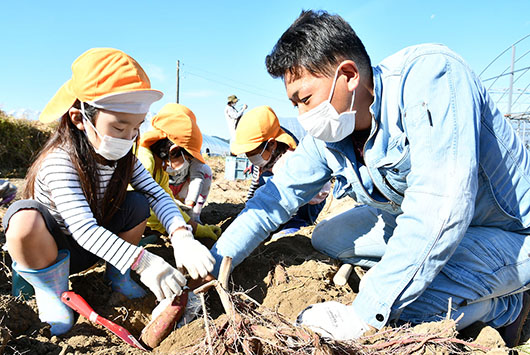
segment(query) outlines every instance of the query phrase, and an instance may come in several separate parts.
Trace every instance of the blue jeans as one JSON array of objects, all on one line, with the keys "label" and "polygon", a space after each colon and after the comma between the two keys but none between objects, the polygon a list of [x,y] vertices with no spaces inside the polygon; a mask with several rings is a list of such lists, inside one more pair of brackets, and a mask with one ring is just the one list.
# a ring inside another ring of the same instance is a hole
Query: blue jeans
[{"label": "blue jeans", "polygon": [[[394,318],[413,323],[441,320],[446,317],[450,298],[452,303],[451,318],[456,319],[463,313],[463,317],[458,324],[459,330],[476,321],[482,321],[495,328],[509,324],[516,319],[522,309],[522,286],[530,283],[530,236],[502,230],[494,227],[469,227],[464,237],[449,260],[423,293],[416,300],[399,300],[391,307]],[[330,217],[320,222],[315,228],[312,238],[312,244],[318,250],[343,262],[370,268],[376,265],[379,260],[384,257],[387,245],[396,226],[395,217],[372,207],[364,205],[355,207],[338,215]],[[410,245],[409,253],[415,253],[414,245]],[[365,277],[370,278],[370,272]]]}]

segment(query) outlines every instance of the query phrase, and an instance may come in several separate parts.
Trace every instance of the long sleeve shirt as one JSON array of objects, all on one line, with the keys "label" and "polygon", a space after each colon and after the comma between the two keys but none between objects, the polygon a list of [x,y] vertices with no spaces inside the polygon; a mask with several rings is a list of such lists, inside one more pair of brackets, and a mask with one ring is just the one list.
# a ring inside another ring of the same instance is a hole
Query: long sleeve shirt
[{"label": "long sleeve shirt", "polygon": [[[65,150],[59,148],[49,153],[43,161],[35,182],[34,199],[48,207],[48,208],[64,232],[74,238],[79,245],[94,254],[113,265],[123,273],[130,267],[140,252],[141,248],[127,242],[98,224],[83,193],[79,176]],[[153,179],[140,162],[136,159],[130,184],[136,191],[146,191],[145,195],[151,208],[169,232],[186,225],[184,220],[177,207],[171,198]],[[100,180],[99,198],[103,197],[109,182],[115,170],[114,166],[98,165]]]},{"label": "long sleeve shirt", "polygon": [[297,208],[311,199],[331,177],[336,177],[333,193],[336,198],[351,197],[356,201],[388,212],[396,216],[396,226],[390,239],[384,256],[371,270],[353,304],[356,313],[370,325],[380,329],[390,320],[398,318],[401,310],[420,296],[448,262],[470,226],[484,226],[528,234],[530,229],[530,155],[513,129],[497,108],[481,82],[460,57],[443,45],[426,44],[407,48],[386,59],[373,69],[374,100],[370,108],[372,123],[370,135],[363,149],[363,163],[357,159],[351,135],[340,142],[327,143],[307,135],[286,163],[284,168],[255,193],[244,209],[212,248],[212,254],[219,264],[224,256],[232,256],[234,267],[243,260],[277,227],[288,220]]},{"label": "long sleeve shirt", "polygon": [[239,120],[243,114],[244,113],[244,109],[242,109],[238,111],[235,107],[231,105],[227,105],[224,112],[226,121],[228,126],[231,139],[232,140],[236,139],[235,138],[235,131]]}]

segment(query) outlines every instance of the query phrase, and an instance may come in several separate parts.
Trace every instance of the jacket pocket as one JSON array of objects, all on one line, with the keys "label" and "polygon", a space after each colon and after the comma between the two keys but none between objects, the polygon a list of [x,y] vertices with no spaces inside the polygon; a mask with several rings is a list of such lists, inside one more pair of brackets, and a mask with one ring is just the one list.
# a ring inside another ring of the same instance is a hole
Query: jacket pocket
[{"label": "jacket pocket", "polygon": [[406,179],[411,167],[410,158],[410,151],[406,137],[404,134],[394,141],[389,148],[385,157],[379,161],[376,166],[384,181],[388,188],[402,196],[407,187]]}]

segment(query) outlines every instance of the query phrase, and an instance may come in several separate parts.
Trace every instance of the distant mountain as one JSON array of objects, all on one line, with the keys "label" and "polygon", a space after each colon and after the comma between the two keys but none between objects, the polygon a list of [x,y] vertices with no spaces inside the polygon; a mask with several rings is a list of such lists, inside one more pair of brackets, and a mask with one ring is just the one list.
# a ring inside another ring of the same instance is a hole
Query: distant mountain
[{"label": "distant mountain", "polygon": [[222,141],[223,141],[228,144],[230,143],[229,139],[222,138],[218,136],[212,136],[210,137],[216,138]]},{"label": "distant mountain", "polygon": [[39,114],[40,116],[41,111],[38,111],[30,109],[21,108],[19,109],[11,110],[6,112],[7,114],[8,115],[16,118],[23,119],[34,120],[38,120]]},{"label": "distant mountain", "polygon": [[[35,110],[22,108],[11,110],[6,112],[7,115],[20,119],[37,120],[41,112]],[[151,112],[147,112],[145,121],[140,128],[142,133],[150,128],[150,122],[155,113]]]}]

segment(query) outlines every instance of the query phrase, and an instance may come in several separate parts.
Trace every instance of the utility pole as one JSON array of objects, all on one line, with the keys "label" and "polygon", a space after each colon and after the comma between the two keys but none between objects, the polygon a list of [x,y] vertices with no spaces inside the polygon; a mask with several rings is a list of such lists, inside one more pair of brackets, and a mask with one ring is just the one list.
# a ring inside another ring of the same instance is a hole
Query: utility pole
[{"label": "utility pole", "polygon": [[177,60],[176,71],[176,103],[179,103],[179,78],[180,66],[180,62],[181,61]]}]

